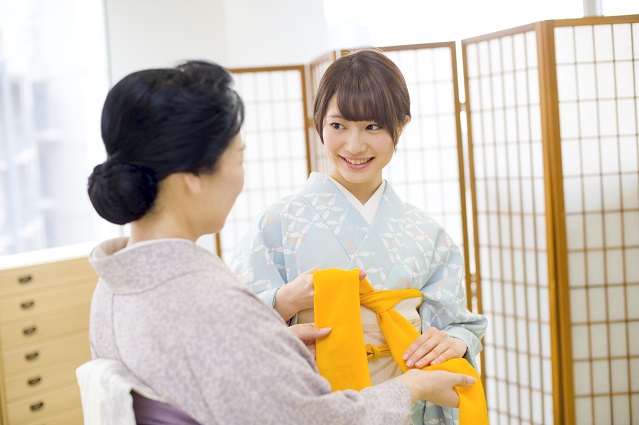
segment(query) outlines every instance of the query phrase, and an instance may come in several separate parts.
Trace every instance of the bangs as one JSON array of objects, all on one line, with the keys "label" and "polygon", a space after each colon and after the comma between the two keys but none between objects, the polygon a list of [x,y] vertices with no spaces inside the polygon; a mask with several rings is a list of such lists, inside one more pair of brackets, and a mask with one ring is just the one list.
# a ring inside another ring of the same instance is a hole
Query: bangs
[{"label": "bangs", "polygon": [[404,125],[410,118],[410,96],[403,76],[395,64],[382,53],[375,50],[362,50],[339,58],[328,67],[320,81],[314,107],[313,119],[315,127],[323,143],[323,132],[329,102],[334,99],[341,116],[348,121],[359,122],[373,122],[390,134],[394,144],[397,144],[398,138]]},{"label": "bangs", "polygon": [[396,119],[393,112],[395,108],[385,92],[377,85],[369,84],[365,84],[369,81],[358,81],[345,78],[335,92],[337,105],[341,114],[346,120],[353,121],[371,121],[376,123],[382,127],[393,133],[394,131]]}]

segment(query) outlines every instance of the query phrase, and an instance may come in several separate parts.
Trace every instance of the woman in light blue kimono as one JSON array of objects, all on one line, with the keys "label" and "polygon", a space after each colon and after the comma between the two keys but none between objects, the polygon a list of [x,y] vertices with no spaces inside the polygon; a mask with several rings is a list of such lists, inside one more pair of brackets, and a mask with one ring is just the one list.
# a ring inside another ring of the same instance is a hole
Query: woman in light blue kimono
[{"label": "woman in light blue kimono", "polygon": [[[339,58],[327,70],[320,83],[314,109],[314,122],[332,166],[329,174],[312,173],[302,191],[276,202],[260,215],[240,244],[231,265],[241,281],[290,323],[312,321],[313,291],[312,274],[315,269],[361,269],[375,289],[417,288],[423,293],[423,302],[409,303],[402,313],[422,333],[404,354],[408,366],[423,367],[453,358],[465,357],[476,368],[475,358],[482,348],[481,340],[487,325],[486,318],[467,310],[464,282],[464,263],[459,249],[440,225],[417,208],[402,201],[382,175],[382,171],[392,158],[399,137],[410,120],[410,99],[404,78],[397,66],[379,50],[364,49]],[[457,424],[458,409],[443,408],[427,402],[418,402],[413,407],[412,424]],[[373,384],[401,373],[392,357],[376,358],[369,365]],[[376,329],[368,329],[364,319],[364,337],[381,345],[386,342]]]}]

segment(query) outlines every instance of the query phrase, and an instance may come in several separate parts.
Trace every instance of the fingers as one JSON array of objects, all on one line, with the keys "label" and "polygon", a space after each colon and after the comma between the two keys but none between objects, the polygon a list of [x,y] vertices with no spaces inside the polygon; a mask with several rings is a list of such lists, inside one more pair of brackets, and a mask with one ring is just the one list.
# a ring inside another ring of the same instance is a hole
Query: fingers
[{"label": "fingers", "polygon": [[423,334],[418,337],[405,352],[403,357],[406,361],[406,366],[421,368],[433,364],[437,364],[454,357],[455,352],[452,340],[445,331],[436,329],[431,327]]},{"label": "fingers", "polygon": [[411,398],[414,403],[417,400],[427,400],[431,403],[445,407],[459,407],[459,396],[454,387],[471,385],[474,381],[474,378],[466,375],[441,370],[433,371],[425,371],[413,369],[409,369],[408,371],[396,378],[401,380],[407,383],[411,392]]},{"label": "fingers", "polygon": [[[446,339],[433,349],[423,360],[424,362],[428,362],[430,356],[434,356],[434,359],[430,361],[431,366],[442,363],[447,360],[455,358],[463,358],[467,350],[466,344],[462,341],[453,337],[447,336]],[[419,367],[424,367],[420,365]],[[423,364],[427,365],[428,363]]]},{"label": "fingers", "polygon": [[[426,356],[420,360],[415,363],[416,367],[424,367],[428,365],[436,365],[442,363],[447,360],[454,358],[452,349],[447,349],[439,353],[437,352],[438,348],[436,348],[432,351]],[[431,360],[432,357],[436,357],[435,358]]]},{"label": "fingers", "polygon": [[366,272],[362,270],[360,270],[359,275],[359,279],[360,281],[365,279],[367,276]]},{"label": "fingers", "polygon": [[308,273],[312,274],[319,269],[315,266],[309,269],[302,273],[305,274],[310,274]]},{"label": "fingers", "polygon": [[314,330],[314,338],[317,339],[325,337],[331,332],[332,328],[328,327],[329,328],[313,328]]},{"label": "fingers", "polygon": [[431,327],[416,339],[409,347],[404,354],[403,357],[406,361],[407,367],[422,367],[427,365],[444,351],[446,347],[439,347],[444,335],[440,334],[443,332]]},{"label": "fingers", "polygon": [[459,374],[458,377],[459,383],[454,385],[457,386],[468,386],[473,385],[476,381],[477,380],[473,377],[466,375]]},{"label": "fingers", "polygon": [[332,328],[328,327],[329,328],[318,328],[314,326],[314,323],[305,323],[307,324],[295,325],[300,327],[299,328],[297,333],[299,338],[305,341],[310,340],[314,340],[320,338],[326,337],[330,333]]}]

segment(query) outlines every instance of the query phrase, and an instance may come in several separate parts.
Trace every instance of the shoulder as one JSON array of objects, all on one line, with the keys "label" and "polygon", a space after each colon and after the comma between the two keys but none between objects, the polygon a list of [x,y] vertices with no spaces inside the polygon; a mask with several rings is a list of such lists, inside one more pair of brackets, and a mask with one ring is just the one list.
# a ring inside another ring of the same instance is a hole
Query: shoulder
[{"label": "shoulder", "polygon": [[406,213],[407,219],[414,223],[418,223],[429,226],[438,228],[442,228],[442,227],[437,220],[425,212],[420,208],[414,205],[409,203],[405,203],[406,209]]},{"label": "shoulder", "polygon": [[171,303],[179,302],[189,307],[184,309],[183,314],[188,317],[208,317],[220,322],[228,323],[229,321],[244,320],[249,313],[253,316],[267,317],[272,315],[269,308],[249,289],[240,283],[236,275],[220,260],[214,262],[209,267],[196,270],[173,281]]},{"label": "shoulder", "polygon": [[287,215],[293,211],[297,211],[300,207],[309,205],[313,203],[309,199],[309,191],[307,186],[300,191],[294,194],[282,198],[268,206],[258,217],[256,222],[264,224],[264,222],[269,220],[278,219],[283,215]]},{"label": "shoulder", "polygon": [[286,209],[289,204],[299,197],[299,194],[292,194],[294,195],[289,195],[279,199],[271,204],[265,209],[261,215],[262,217],[275,216],[279,215],[282,211]]}]

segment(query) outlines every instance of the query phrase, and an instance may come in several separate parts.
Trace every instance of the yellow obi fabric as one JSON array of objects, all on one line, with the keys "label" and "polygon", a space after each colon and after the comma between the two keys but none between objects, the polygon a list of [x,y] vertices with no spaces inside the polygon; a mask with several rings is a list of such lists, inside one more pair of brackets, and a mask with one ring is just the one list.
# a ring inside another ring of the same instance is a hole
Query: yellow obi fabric
[{"label": "yellow obi fabric", "polygon": [[[379,326],[385,338],[393,358],[403,372],[409,369],[402,357],[405,351],[420,334],[407,319],[394,309],[395,305],[401,301],[414,298],[418,295],[421,301],[421,292],[413,288],[407,289],[375,291],[367,280],[359,280],[359,270],[328,269],[316,271],[313,276],[315,292],[314,303],[314,321],[316,327],[329,327],[333,329],[328,337],[318,340],[316,344],[316,358],[319,371],[331,384],[333,391],[348,389],[360,390],[372,385],[362,327],[362,315],[360,309],[360,303],[375,312]],[[482,383],[475,369],[464,359],[451,359],[440,364],[426,367],[422,370],[444,370],[468,375],[476,378],[476,382],[471,386],[455,388],[460,398],[459,419],[461,425],[481,425],[488,424],[487,408]]]},{"label": "yellow obi fabric", "polygon": [[[363,304],[359,306],[360,311],[364,340],[368,362],[368,371],[372,385],[376,385],[386,381],[402,374],[403,372],[394,359],[390,349],[378,323],[376,312]],[[410,298],[400,300],[393,308],[409,322],[418,333],[421,333],[421,319],[418,312],[418,308],[422,301],[422,294],[416,290],[412,290],[404,293]],[[310,323],[314,322],[314,309],[309,309],[298,312],[296,323]]]}]

